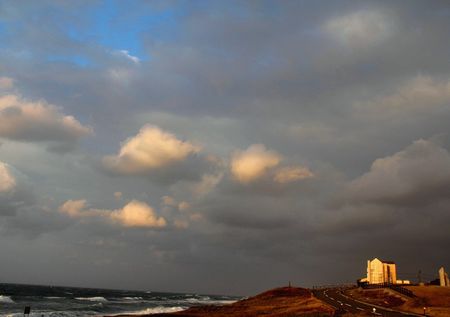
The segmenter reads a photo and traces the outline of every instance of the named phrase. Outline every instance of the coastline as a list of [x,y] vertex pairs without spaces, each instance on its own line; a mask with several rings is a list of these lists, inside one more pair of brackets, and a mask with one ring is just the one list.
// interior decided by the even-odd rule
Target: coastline
[[[282,287],[264,292],[258,295],[241,300],[231,304],[217,306],[213,305],[195,306],[179,312],[135,315],[128,314],[116,315],[115,317],[149,316],[154,317],[226,317],[242,317],[261,316],[280,317],[297,315],[308,316],[313,316],[319,314],[333,314],[335,310],[330,306],[315,298],[310,290],[304,288],[290,287]],[[103,317],[113,317],[109,314]]]

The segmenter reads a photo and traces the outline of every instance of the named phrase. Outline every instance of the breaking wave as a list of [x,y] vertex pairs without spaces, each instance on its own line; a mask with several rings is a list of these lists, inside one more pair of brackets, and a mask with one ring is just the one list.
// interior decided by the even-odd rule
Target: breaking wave
[[105,298],[100,296],[98,297],[77,297],[74,299],[79,300],[91,301],[100,302],[107,302],[109,301]]
[[1,295],[0,296],[0,303],[15,303],[9,296]]
[[[173,307],[169,307],[159,306],[158,307],[148,308],[139,311],[129,312],[125,313],[128,315],[136,315],[153,314],[166,313],[170,313],[182,311],[188,309],[185,307],[177,306]],[[123,313],[119,314],[122,315]]]
[[131,301],[139,300],[143,300],[143,298],[141,297],[124,297],[121,299],[126,300],[133,300]]

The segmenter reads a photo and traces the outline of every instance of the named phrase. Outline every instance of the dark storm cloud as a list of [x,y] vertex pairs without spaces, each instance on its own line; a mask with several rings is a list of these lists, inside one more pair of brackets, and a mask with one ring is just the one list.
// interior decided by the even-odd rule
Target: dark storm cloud
[[373,163],[369,172],[354,180],[349,184],[346,196],[355,203],[369,203],[416,207],[420,207],[432,203],[437,203],[442,199],[446,200],[449,194],[450,180],[450,154],[446,149],[439,146],[430,141],[422,140],[418,140],[405,149],[390,156],[378,159]]

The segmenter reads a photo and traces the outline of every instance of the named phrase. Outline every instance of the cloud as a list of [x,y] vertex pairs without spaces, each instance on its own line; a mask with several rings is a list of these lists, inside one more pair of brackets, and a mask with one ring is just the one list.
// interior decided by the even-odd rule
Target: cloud
[[237,151],[233,154],[231,162],[231,171],[234,177],[241,183],[249,183],[256,180],[264,175],[269,169],[278,165],[282,159],[279,154],[271,150],[267,150],[263,144],[254,144],[244,151]]
[[85,210],[87,204],[86,200],[68,200],[59,207],[59,211],[68,215],[74,218],[86,216],[93,216],[97,214],[98,213],[93,210]]
[[448,199],[450,192],[450,153],[445,149],[430,141],[421,139],[415,142],[401,151],[389,156],[375,160],[372,165],[369,172],[354,180],[350,183],[347,189],[346,196],[350,202],[388,204],[413,205],[437,202],[442,199]]
[[113,52],[117,55],[124,57],[129,60],[136,64],[139,64],[140,60],[139,58],[130,54],[128,50],[120,50]]
[[385,39],[391,34],[392,28],[392,19],[382,12],[371,10],[362,10],[342,16],[335,17],[326,22],[324,26],[325,31],[331,35],[340,42],[345,45],[357,46],[365,46],[371,44],[376,44]]
[[[433,266],[431,259],[448,262],[448,208],[442,191],[419,191],[440,196],[441,216],[435,207],[412,203],[415,194],[393,199],[379,193],[380,184],[367,187],[375,196],[349,190],[347,198],[351,205],[345,210],[325,209],[329,196],[347,186],[346,180],[364,174],[373,161],[403,150],[410,141],[450,132],[448,104],[431,94],[414,93],[403,102],[401,97],[420,87],[443,87],[448,80],[449,20],[443,4],[416,2],[406,5],[390,1],[366,2],[281,2],[257,5],[244,3],[213,2],[195,8],[169,4],[159,13],[175,12],[176,25],[165,19],[157,27],[162,30],[156,41],[153,32],[141,32],[137,39],[133,26],[148,11],[137,3],[110,24],[115,34],[129,35],[137,41],[131,47],[141,46],[152,57],[137,64],[124,55],[115,55],[90,35],[102,33],[96,22],[99,13],[109,20],[112,13],[100,7],[64,11],[43,5],[19,6],[10,0],[9,10],[0,11],[17,14],[16,20],[4,25],[7,33],[1,54],[2,72],[16,78],[29,97],[39,96],[63,109],[84,124],[86,118],[95,123],[96,136],[83,143],[84,148],[75,155],[60,157],[58,162],[39,149],[42,144],[31,145],[6,142],[0,149],[1,159],[27,171],[40,195],[62,202],[68,197],[91,197],[97,206],[107,206],[109,214],[127,204],[129,193],[135,193],[137,200],[158,202],[154,209],[167,220],[167,227],[177,223],[181,228],[194,211],[200,213],[204,221],[192,224],[188,230],[160,230],[149,239],[149,231],[122,230],[119,221],[100,215],[72,218],[65,214],[41,213],[32,208],[27,216],[41,218],[44,224],[58,218],[65,223],[87,222],[55,234],[46,234],[41,241],[16,241],[5,235],[0,247],[11,240],[11,258],[17,261],[4,267],[12,272],[23,272],[15,264],[32,255],[37,259],[34,269],[42,280],[55,280],[55,272],[74,265],[75,261],[62,262],[71,252],[79,257],[77,270],[84,279],[61,274],[58,283],[96,285],[107,282],[110,287],[146,288],[145,281],[117,266],[134,267],[139,272],[147,272],[153,286],[172,290],[182,287],[211,292],[250,293],[295,275],[305,285],[353,280],[368,256],[381,251],[380,256],[395,255],[405,272]],[[117,177],[113,180],[93,169],[88,156],[118,154],[120,146],[115,140],[125,131],[136,131],[125,137],[134,137],[146,121],[173,132],[178,140],[199,140],[207,152],[227,159],[226,165],[206,173],[203,165],[197,180],[172,183],[154,182],[158,171],[167,174],[183,165],[183,171],[192,170],[185,162],[202,159],[201,154],[191,153],[186,159],[141,172],[152,179]],[[232,174],[228,160],[232,151],[259,142],[285,158],[244,187]],[[286,171],[303,161],[314,162],[313,180],[280,183],[275,179],[290,181],[295,173]],[[158,203],[162,195],[173,196],[177,203],[188,201],[192,208],[182,213]],[[111,267],[94,272],[88,262],[93,257],[113,259]],[[420,240],[426,241],[411,254],[423,253],[421,262],[402,257]],[[431,77],[431,83],[411,84],[418,71]],[[325,256],[336,262],[346,263],[344,269],[327,270]],[[354,103],[359,100],[368,112],[362,117],[355,117]],[[224,273],[219,277],[198,282],[200,273],[212,276],[219,266]],[[82,246],[83,242],[94,242],[98,236],[106,242],[101,246]],[[123,200],[117,201],[112,195],[117,190],[124,191]],[[333,219],[334,232],[320,226]],[[240,280],[240,290],[233,289],[230,279]],[[108,240],[119,241],[122,248],[108,246]],[[94,209],[86,205],[74,211],[84,212]],[[77,55],[88,62],[82,65],[76,62]],[[101,278],[108,275],[118,276],[119,280]],[[62,61],[50,61],[53,56],[62,57]],[[390,120],[392,113],[396,114],[394,125]],[[401,102],[388,100],[395,95]],[[27,230],[35,230],[30,221]],[[438,88],[439,93],[446,94],[444,88]],[[380,204],[394,204],[386,209]],[[153,249],[164,255],[156,257]]]
[[0,161],[0,217],[5,215],[12,216],[17,215],[18,211],[22,210],[34,205],[35,201],[34,197],[27,183],[26,183],[24,175],[7,163]]
[[200,148],[187,141],[182,141],[176,138],[176,136],[162,130],[158,127],[150,125],[144,125],[136,136],[130,138],[123,143],[117,155],[108,156],[104,157],[103,162],[105,167],[110,170],[118,173],[132,175],[146,173],[173,165],[186,159],[191,155],[199,152]]
[[360,107],[365,107],[367,111],[374,112],[376,111],[388,115],[398,114],[401,115],[407,112],[416,111],[420,111],[425,113],[431,110],[434,110],[440,107],[449,107],[450,103],[450,80],[439,80],[430,76],[420,75],[406,81],[398,87],[395,93],[380,97],[367,104],[361,104]]
[[12,174],[7,164],[4,163],[0,161],[0,193],[11,192],[16,186],[16,180]]
[[188,202],[184,201],[183,201],[179,203],[178,206],[178,210],[181,211],[186,211],[190,208],[190,204]]
[[314,177],[314,174],[307,168],[305,167],[294,166],[290,167],[284,167],[277,170],[274,177],[274,181],[275,181],[282,184],[287,183],[294,182],[300,180]]
[[149,228],[165,227],[167,223],[163,217],[158,217],[152,207],[143,202],[133,200],[130,202],[121,209],[113,211],[110,216],[112,220],[116,221],[124,226],[129,227],[151,227]]
[[41,142],[49,141],[55,142],[59,145],[66,145],[71,146],[80,138],[92,134],[91,127],[83,126],[75,117],[63,114],[59,108],[44,101],[39,101],[35,102],[26,100],[19,96],[11,95],[0,96],[0,137],[18,141]]
[[8,90],[14,87],[14,80],[12,78],[6,77],[0,77],[0,89],[4,90]]
[[99,209],[89,208],[87,205],[86,200],[68,200],[59,207],[60,212],[67,215],[72,218],[84,218],[95,217],[115,223],[125,227],[158,228],[165,227],[167,224],[166,220],[162,217],[157,216],[157,215],[153,208],[144,202],[133,200],[126,204],[123,208],[114,210]]
[[162,199],[162,203],[167,206],[175,206],[177,205],[177,201],[171,196],[163,196]]
[[273,181],[281,184],[285,184],[298,181],[304,179],[314,177],[314,174],[306,167],[299,166],[295,165],[282,167],[275,169],[284,159],[279,153],[268,149],[262,144],[255,144],[243,151],[235,151],[232,156],[231,163],[231,172],[235,179],[244,184],[248,184],[264,177],[270,175]]

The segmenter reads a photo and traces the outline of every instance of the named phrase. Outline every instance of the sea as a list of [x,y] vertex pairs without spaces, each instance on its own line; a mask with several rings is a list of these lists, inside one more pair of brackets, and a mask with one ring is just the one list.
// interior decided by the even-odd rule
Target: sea
[[209,295],[189,293],[168,293],[149,291],[118,290],[49,286],[10,284],[0,284],[0,316],[24,316],[25,307],[30,307],[30,317],[64,317],[87,316],[97,316],[127,314],[149,314],[181,311],[193,306],[204,305],[219,305],[233,303],[241,298],[233,296]]

